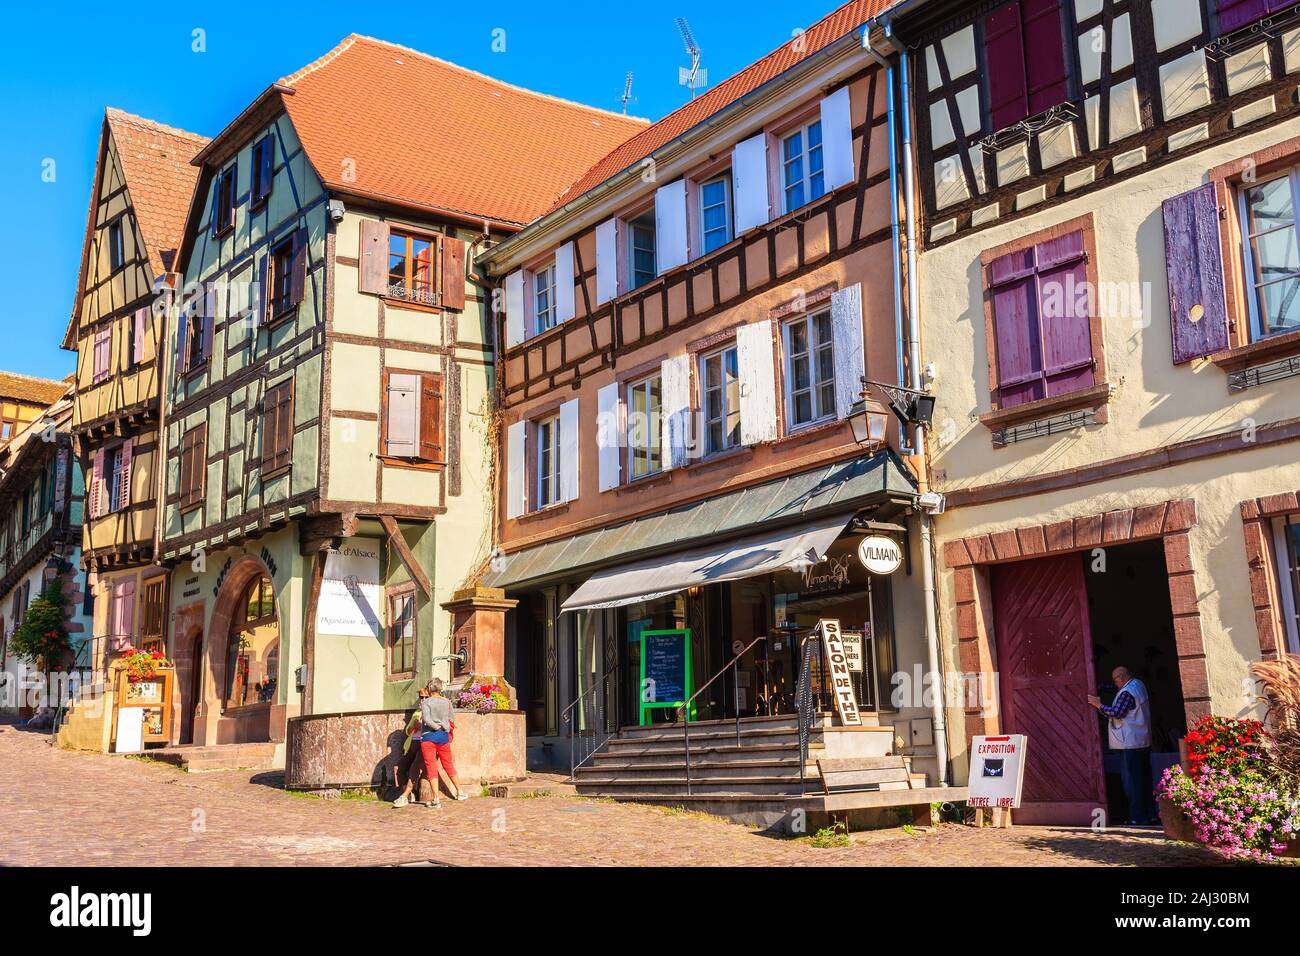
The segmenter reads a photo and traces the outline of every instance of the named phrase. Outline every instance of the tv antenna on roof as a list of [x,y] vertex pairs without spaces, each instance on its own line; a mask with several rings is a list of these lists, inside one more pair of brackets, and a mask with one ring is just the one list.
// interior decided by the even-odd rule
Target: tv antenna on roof
[[621,98],[623,114],[626,116],[628,103],[632,98],[633,71],[628,71],[626,77],[625,88]]
[[688,23],[685,18],[677,17],[675,21],[684,42],[685,48],[691,60],[690,68],[684,67],[679,67],[679,84],[690,88],[692,100],[698,87],[707,86],[707,70],[700,67],[700,49],[694,38]]

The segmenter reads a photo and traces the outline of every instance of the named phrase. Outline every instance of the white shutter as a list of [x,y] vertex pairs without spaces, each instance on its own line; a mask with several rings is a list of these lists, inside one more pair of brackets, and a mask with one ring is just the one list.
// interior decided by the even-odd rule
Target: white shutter
[[767,158],[767,138],[765,133],[760,133],[737,144],[733,149],[732,167],[735,229],[737,235],[771,221]]
[[600,388],[597,393],[598,405],[597,438],[599,478],[599,490],[603,492],[617,487],[620,483],[622,432],[619,403],[620,383],[614,382]]
[[772,323],[767,320],[742,326],[736,331],[737,360],[740,388],[740,421],[741,443],[747,445],[774,440],[777,436],[775,369]]
[[690,396],[690,358],[685,354],[664,359],[661,365],[661,441],[662,459],[666,470],[687,464],[690,451],[691,413]]
[[560,447],[559,501],[572,501],[578,497],[579,481],[579,401],[574,399],[563,404],[559,411]]
[[507,434],[506,464],[507,478],[507,499],[506,503],[507,517],[511,519],[518,518],[526,511],[526,436],[527,424],[524,420],[508,425]]
[[824,185],[828,192],[854,180],[852,121],[848,86],[844,86],[821,100],[820,108],[822,138]]
[[846,418],[854,402],[860,397],[862,386],[861,380],[865,373],[865,357],[863,333],[861,284],[856,284],[832,293],[831,301],[836,405],[837,418]]
[[598,224],[596,231],[596,301],[599,306],[618,297],[618,238],[620,230],[618,220],[611,219]]
[[525,312],[524,275],[523,270],[517,270],[506,276],[505,291],[506,319],[506,347],[510,348],[524,341]]
[[391,457],[418,458],[420,427],[420,409],[421,379],[419,375],[404,373],[390,373],[388,380],[386,437],[384,454]]
[[659,275],[688,262],[686,192],[686,180],[680,179],[658,189],[655,196],[656,237],[656,262]]
[[566,242],[557,248],[555,258],[555,306],[557,324],[573,319],[575,313],[575,279],[573,242]]

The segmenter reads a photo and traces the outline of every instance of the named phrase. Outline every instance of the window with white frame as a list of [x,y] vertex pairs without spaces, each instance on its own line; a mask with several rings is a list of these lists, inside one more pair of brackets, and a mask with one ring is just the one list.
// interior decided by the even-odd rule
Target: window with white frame
[[729,172],[712,178],[700,184],[699,193],[702,252],[707,253],[728,243],[733,238],[732,199],[731,177]]
[[1278,177],[1241,190],[1241,219],[1246,239],[1244,253],[1247,278],[1251,284],[1250,308],[1252,341],[1300,328],[1300,251],[1297,246],[1297,228],[1295,211],[1300,204],[1300,169],[1294,169]]
[[1285,638],[1290,654],[1300,654],[1300,515],[1291,515],[1274,520],[1274,540],[1281,600],[1281,610],[1284,621]]
[[833,328],[829,309],[794,319],[784,324],[786,364],[785,373],[788,422],[795,428],[832,417],[835,413],[834,359]]
[[628,222],[629,244],[629,268],[630,288],[634,289],[653,280],[657,276],[655,212],[651,210]]
[[534,314],[536,333],[541,333],[556,326],[555,282],[555,264],[552,262],[533,273],[534,295]]
[[635,479],[661,471],[662,465],[660,427],[661,413],[662,379],[659,373],[627,385],[627,441],[630,476]]
[[558,415],[538,422],[536,428],[536,467],[537,501],[539,509],[559,502],[561,485],[560,480],[561,459],[560,436],[560,419]]
[[783,138],[781,149],[784,211],[789,212],[824,195],[823,159],[821,121],[817,120],[798,129]]
[[732,345],[704,355],[700,359],[700,387],[704,425],[705,454],[713,454],[738,445],[740,441],[740,394],[737,349]]

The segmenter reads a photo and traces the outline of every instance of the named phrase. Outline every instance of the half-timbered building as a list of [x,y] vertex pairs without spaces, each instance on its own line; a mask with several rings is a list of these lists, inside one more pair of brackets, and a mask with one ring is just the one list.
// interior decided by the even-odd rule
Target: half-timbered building
[[989,732],[1027,733],[1030,740],[1022,819],[1089,823],[1126,814],[1104,725],[1085,697],[1112,697],[1111,669],[1123,664],[1146,683],[1152,697],[1152,772],[1176,759],[1177,740],[1201,715],[1248,715],[1258,706],[1249,663],[1300,647],[1300,466],[1300,359],[1295,213],[1300,155],[1300,5],[1276,0],[1021,0],[975,3],[903,1],[885,31],[902,54],[916,130],[920,310],[937,403],[930,458],[932,484],[947,497],[938,525],[947,667],[984,681],[987,693],[950,711],[956,739]]
[[[71,674],[76,670],[79,680],[89,668],[91,601],[79,563],[83,514],[84,480],[72,450],[71,425],[73,414],[71,384],[64,383],[65,394],[19,430],[0,449],[0,713],[30,716],[37,709],[56,706]],[[63,660],[37,662],[14,653],[8,642],[34,602],[51,584],[57,584],[64,601],[68,652]]]
[[160,358],[174,282],[174,259],[197,173],[189,162],[207,139],[111,108],[103,118],[72,316],[62,345],[78,355],[71,425],[74,446],[88,483],[81,557],[96,597],[91,662],[97,680],[111,659],[128,647],[166,650],[169,578],[156,559],[160,407],[164,364]]
[[446,605],[490,551],[492,347],[484,287],[468,267],[476,251],[538,215],[562,188],[644,122],[533,94],[397,45],[353,35],[319,60],[268,88],[194,158],[199,177],[179,256],[184,301],[169,346],[161,558],[175,568],[173,594],[182,742],[283,742],[291,716],[410,707],[425,679],[448,671],[453,615]]
[[66,390],[66,384],[32,376],[0,371],[0,447],[10,441],[30,422],[36,419],[53,403],[59,400]]
[[[865,725],[841,739],[839,717],[811,730],[817,739],[856,741],[850,755],[912,754],[917,771],[940,783],[932,714],[919,695],[897,694],[896,672],[924,668],[927,647],[917,502],[919,465],[892,418],[857,438],[852,423],[868,379],[894,385],[906,374],[893,215],[898,183],[891,158],[892,74],[861,42],[862,31],[888,3],[850,2],[610,153],[573,185],[542,218],[479,258],[501,285],[499,554],[483,580],[520,602],[508,616],[508,671],[526,711],[533,761],[577,765],[587,792],[662,801],[715,801],[720,813],[736,810],[716,795],[725,790],[750,809],[740,817],[772,820],[801,800],[800,763],[787,741],[810,627],[831,618],[865,648],[852,677]],[[741,728],[772,762],[721,767],[692,793],[678,748],[671,772],[617,762],[617,753],[581,749],[636,725],[675,723],[688,712],[703,721],[738,718],[734,740],[707,739],[703,768],[741,758]],[[685,635],[670,651],[678,677],[647,699],[645,680],[656,652],[645,635]],[[897,573],[868,572],[856,547],[870,533],[886,535],[906,558]],[[681,737],[654,739],[650,751],[669,753]]]

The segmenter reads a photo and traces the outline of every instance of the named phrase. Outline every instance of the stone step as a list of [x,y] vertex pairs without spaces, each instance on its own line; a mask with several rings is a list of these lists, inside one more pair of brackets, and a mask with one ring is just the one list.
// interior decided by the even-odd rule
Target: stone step
[[[691,778],[691,791],[693,795],[708,794],[724,794],[729,796],[800,795],[800,784],[798,773],[789,776],[754,778]],[[630,794],[663,796],[687,796],[687,780],[680,774],[676,779],[652,780],[610,780],[595,782],[579,779],[576,785],[578,794],[584,796],[607,797],[623,800]],[[807,783],[807,793],[821,794],[820,783],[810,779]]]
[[[790,740],[743,741],[738,747],[733,736],[729,743],[720,741],[701,741],[697,744],[692,737],[690,753],[693,762],[698,758],[708,757],[721,760],[736,759],[748,759],[759,754],[770,756],[781,754],[797,760],[798,754],[797,736]],[[684,761],[685,749],[680,742],[644,742],[638,741],[633,744],[607,748],[597,752],[592,759],[596,761],[625,759],[630,760],[676,757]],[[816,739],[809,741],[809,752],[824,750],[824,744]]]
[[[781,728],[798,729],[798,714],[780,714],[740,718],[742,734],[746,728],[761,729]],[[631,726],[620,728],[618,736],[625,739],[643,736],[670,735],[681,736],[683,723],[676,722],[643,726]],[[737,720],[733,718],[727,718],[689,721],[692,738],[698,730],[711,730],[731,728],[734,735]],[[816,715],[813,727],[826,726],[834,716],[828,712],[821,712]],[[877,717],[875,713],[863,711],[862,715],[865,722],[873,723]]]
[[277,744],[269,742],[202,746],[179,746],[146,751],[146,756],[178,767],[189,772],[244,769],[253,770],[272,769]]
[[[691,764],[692,779],[711,779],[758,780],[777,777],[799,779],[797,760],[724,762],[697,762],[693,760]],[[579,767],[576,783],[583,784],[605,781],[670,780],[683,778],[685,768],[682,761],[626,765],[606,765]],[[805,770],[806,779],[819,779],[815,763],[810,763]]]

